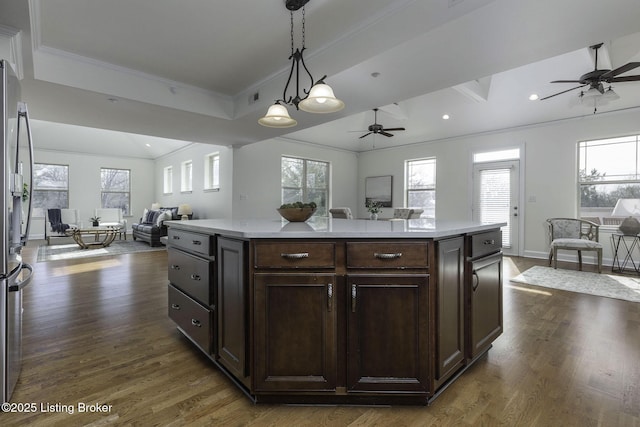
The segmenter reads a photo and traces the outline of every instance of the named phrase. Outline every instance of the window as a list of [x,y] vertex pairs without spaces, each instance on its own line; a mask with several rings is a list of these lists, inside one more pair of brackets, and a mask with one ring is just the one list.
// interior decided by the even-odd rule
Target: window
[[125,216],[130,214],[130,170],[122,169],[101,168],[101,208],[120,208]]
[[424,218],[435,219],[436,185],[436,158],[407,160],[405,164],[406,181],[405,185],[406,191],[406,207],[412,207],[421,208],[425,211],[420,216]]
[[181,192],[192,192],[192,162],[193,161],[189,160],[181,163]]
[[204,190],[218,190],[220,185],[219,184],[219,153],[212,153],[205,156],[205,173]]
[[173,171],[172,166],[168,166],[164,168],[163,175],[163,193],[166,194],[171,194],[173,191],[172,183],[173,181]]
[[612,213],[618,199],[640,199],[640,135],[589,141],[578,142],[578,181],[580,198],[579,203],[579,216],[599,223],[605,226],[617,226],[623,218],[612,217]]
[[45,209],[54,208],[69,208],[69,193],[68,189],[69,179],[69,169],[68,165],[60,165],[36,163],[34,165],[33,190],[33,213],[34,217],[45,217]]
[[328,210],[327,204],[329,199],[329,162],[324,162],[283,156],[281,168],[282,203],[293,203],[299,201],[306,203],[314,202],[318,205],[316,215],[321,216],[328,216]]

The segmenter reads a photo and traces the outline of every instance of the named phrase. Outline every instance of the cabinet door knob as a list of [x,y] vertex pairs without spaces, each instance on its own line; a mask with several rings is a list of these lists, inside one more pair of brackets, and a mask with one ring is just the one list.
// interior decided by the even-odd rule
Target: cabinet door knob
[[327,308],[330,313],[332,310],[333,289],[333,285],[330,283],[329,283],[327,289],[327,294],[328,298],[327,303],[328,307]]
[[201,327],[202,326],[200,321],[196,319],[192,319],[191,322],[192,325],[197,327]]
[[171,267],[170,268],[174,270],[180,270],[180,266],[178,265],[171,265]]
[[279,255],[283,258],[292,259],[300,259],[307,258],[309,257],[309,253],[282,253]]
[[401,257],[402,255],[402,253],[374,253],[374,257],[378,259],[396,259]]
[[171,303],[171,308],[175,310],[180,310],[180,305],[173,303],[172,305]]
[[201,279],[201,277],[200,276],[196,274],[193,274],[189,277],[193,280],[200,281]]

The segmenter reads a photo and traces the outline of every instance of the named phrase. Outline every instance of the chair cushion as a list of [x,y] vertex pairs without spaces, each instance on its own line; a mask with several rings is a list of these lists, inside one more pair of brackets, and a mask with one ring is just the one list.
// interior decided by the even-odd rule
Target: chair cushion
[[565,238],[554,239],[551,243],[552,247],[564,248],[587,249],[595,249],[603,247],[601,243],[594,241],[585,239]]

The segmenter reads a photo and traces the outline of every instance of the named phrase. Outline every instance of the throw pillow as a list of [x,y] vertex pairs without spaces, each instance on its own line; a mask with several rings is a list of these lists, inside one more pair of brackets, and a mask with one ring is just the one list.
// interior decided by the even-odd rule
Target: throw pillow
[[146,222],[144,222],[144,224],[149,225],[155,225],[157,221],[158,216],[162,213],[161,211],[151,210],[148,214]]
[[163,221],[166,220],[171,220],[172,216],[171,211],[161,211],[161,212],[156,219],[155,224],[157,227],[161,227],[163,225]]
[[146,207],[143,212],[143,214],[141,218],[141,222],[143,223],[147,223],[148,219],[149,210]]

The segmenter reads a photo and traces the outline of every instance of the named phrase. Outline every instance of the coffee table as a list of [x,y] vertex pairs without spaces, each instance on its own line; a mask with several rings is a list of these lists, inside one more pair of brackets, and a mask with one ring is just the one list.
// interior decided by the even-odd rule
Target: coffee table
[[[117,226],[91,226],[89,227],[79,227],[67,229],[65,232],[68,236],[72,237],[77,244],[84,250],[93,246],[106,247],[112,243],[119,232],[121,227]],[[85,241],[82,236],[93,236],[93,241]]]

